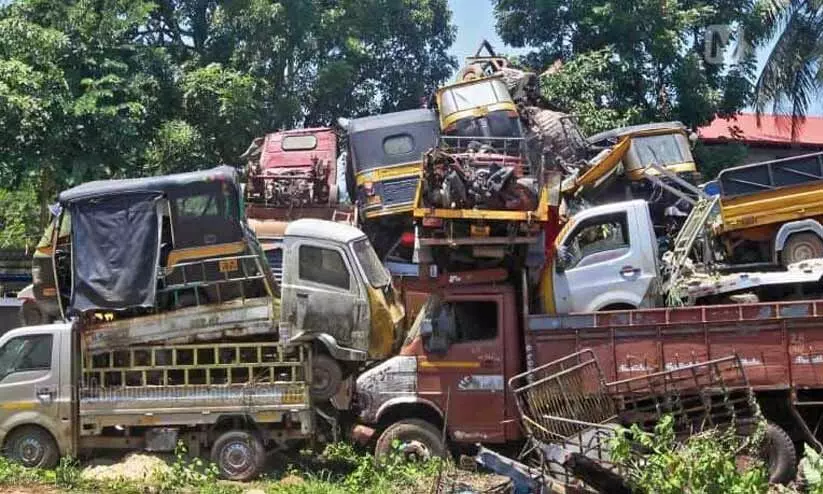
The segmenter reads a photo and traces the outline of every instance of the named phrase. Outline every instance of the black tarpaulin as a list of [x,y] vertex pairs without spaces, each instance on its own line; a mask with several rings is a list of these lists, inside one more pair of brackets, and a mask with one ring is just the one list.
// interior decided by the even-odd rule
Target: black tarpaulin
[[69,312],[74,313],[97,309],[116,310],[138,307],[150,307],[154,305],[158,268],[160,220],[155,205],[159,194],[145,192],[102,197],[70,203],[72,238],[73,284]]

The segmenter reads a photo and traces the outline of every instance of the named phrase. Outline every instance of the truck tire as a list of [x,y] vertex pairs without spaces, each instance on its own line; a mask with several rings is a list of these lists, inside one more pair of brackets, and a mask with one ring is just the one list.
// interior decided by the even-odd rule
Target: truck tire
[[6,441],[4,448],[4,455],[25,467],[32,468],[54,468],[59,462],[59,450],[55,441],[49,432],[38,426],[22,426],[12,432]]
[[433,457],[443,457],[447,450],[440,431],[430,423],[419,419],[408,419],[399,421],[386,428],[377,440],[375,447],[375,458],[384,458],[392,453],[395,440],[399,442],[400,453],[408,460],[424,461]]
[[781,261],[784,266],[797,262],[812,259],[823,258],[823,241],[815,233],[797,233],[790,236],[786,242],[781,252]]
[[262,472],[266,457],[264,446],[258,437],[246,431],[238,430],[232,430],[222,434],[214,443],[211,450],[211,460],[218,468],[221,477],[228,480],[239,481],[246,481],[256,478]]
[[329,400],[339,391],[343,378],[343,372],[339,363],[331,357],[325,354],[314,354],[312,362],[312,379],[310,393],[313,400],[317,402],[324,402]]
[[761,455],[768,469],[770,484],[786,484],[795,478],[797,458],[796,450],[793,442],[791,438],[785,430],[773,423],[767,423],[762,445],[761,446]]
[[549,148],[553,154],[560,158],[563,162],[571,164],[575,163],[582,159],[587,145],[582,133],[574,121],[570,120],[567,114],[559,112],[531,107],[527,113],[531,130],[537,135],[545,148]]

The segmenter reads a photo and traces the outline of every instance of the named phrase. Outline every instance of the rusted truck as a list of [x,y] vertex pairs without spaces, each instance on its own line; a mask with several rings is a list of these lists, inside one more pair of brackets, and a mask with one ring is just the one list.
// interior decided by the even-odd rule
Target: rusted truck
[[82,342],[89,351],[123,349],[134,345],[167,344],[188,344],[229,339],[260,338],[283,343],[309,343],[314,349],[312,391],[315,399],[326,400],[335,394],[345,376],[367,362],[390,356],[401,334],[402,307],[396,302],[389,275],[377,257],[365,235],[354,227],[323,220],[305,219],[291,222],[283,233],[283,283],[278,283],[268,264],[266,254],[245,220],[235,171],[227,166],[205,171],[151,178],[87,183],[59,194],[62,209],[55,222],[60,225],[70,216],[68,235],[51,234],[53,280],[61,319],[76,318],[83,320]]
[[398,355],[364,372],[356,379],[356,402],[360,407],[361,439],[372,441],[378,454],[386,453],[392,441],[399,440],[404,448],[418,454],[441,454],[447,446],[517,443],[523,439],[514,397],[506,385],[511,377],[585,348],[592,348],[602,365],[607,381],[617,380],[737,354],[742,361],[766,419],[775,424],[775,450],[768,456],[772,479],[785,480],[792,477],[796,455],[792,442],[805,442],[819,448],[821,443],[815,433],[823,407],[823,340],[820,335],[823,324],[823,302],[813,301],[690,307],[677,309],[628,310],[558,316],[531,314],[532,300],[525,271],[519,279],[500,272],[484,277],[475,272],[471,278],[456,273],[428,301],[418,315]]
[[28,467],[55,467],[61,456],[75,456],[100,449],[174,451],[179,440],[185,444],[191,454],[208,456],[217,466],[222,477],[233,480],[248,480],[262,473],[268,450],[320,436],[322,416],[317,414],[309,395],[311,349],[306,345],[288,345],[270,342],[234,342],[141,346],[120,350],[89,351],[82,346],[83,321],[18,328],[0,336],[0,441],[5,455]]
[[339,202],[339,177],[337,136],[333,128],[315,128],[297,129],[275,132],[254,140],[248,150],[240,157],[248,162],[245,170],[246,180],[244,193],[249,218],[285,220],[304,218],[314,218],[330,220],[335,211],[350,211],[350,207]]

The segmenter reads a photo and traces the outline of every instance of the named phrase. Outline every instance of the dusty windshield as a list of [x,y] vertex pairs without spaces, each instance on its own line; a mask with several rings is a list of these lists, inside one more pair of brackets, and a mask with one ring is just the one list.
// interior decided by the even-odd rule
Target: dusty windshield
[[364,238],[353,243],[354,251],[359,263],[363,270],[369,283],[374,287],[383,287],[388,285],[391,280],[388,272],[383,265],[368,240]]
[[632,149],[639,162],[638,166],[646,166],[651,163],[663,166],[691,161],[687,140],[683,135],[678,133],[652,136],[634,137],[632,141]]

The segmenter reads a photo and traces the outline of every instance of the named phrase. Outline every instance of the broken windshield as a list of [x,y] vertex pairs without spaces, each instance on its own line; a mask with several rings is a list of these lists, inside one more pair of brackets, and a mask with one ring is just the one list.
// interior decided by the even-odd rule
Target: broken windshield
[[364,238],[353,243],[354,251],[359,263],[363,270],[369,283],[376,288],[387,286],[391,281],[388,271],[384,267],[376,253],[367,238]]

